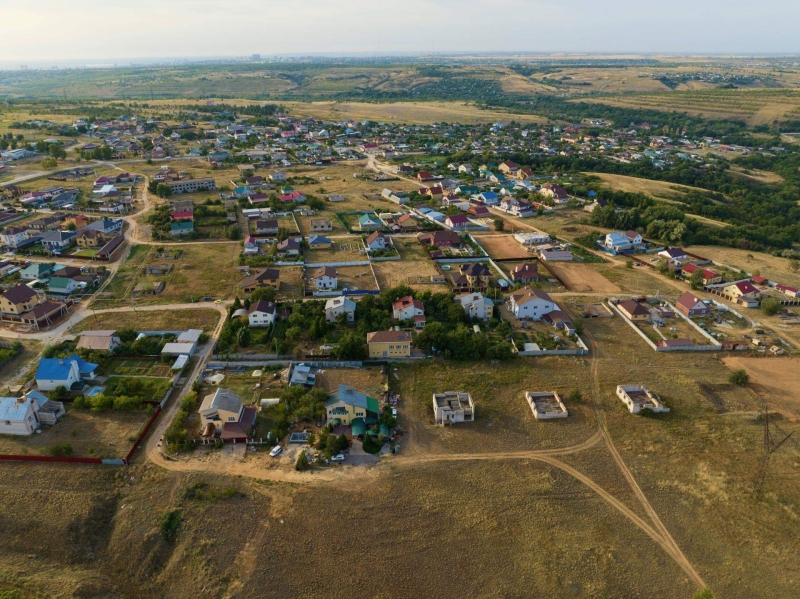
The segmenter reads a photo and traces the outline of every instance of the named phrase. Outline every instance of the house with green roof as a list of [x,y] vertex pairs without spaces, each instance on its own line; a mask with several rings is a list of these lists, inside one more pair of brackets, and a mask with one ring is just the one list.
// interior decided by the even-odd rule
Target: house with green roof
[[79,284],[75,280],[64,277],[51,277],[48,283],[50,293],[68,295],[70,294],[79,288]]
[[326,402],[327,422],[335,426],[352,426],[352,436],[358,437],[363,436],[366,432],[367,427],[377,423],[380,409],[378,400],[358,391],[348,385],[340,385],[337,391],[331,394]]
[[20,278],[23,280],[28,280],[33,281],[45,278],[55,269],[55,263],[33,263],[20,271]]
[[172,236],[180,236],[185,235],[191,233],[194,229],[193,221],[182,221],[178,222],[172,222],[170,225],[170,232]]
[[373,214],[364,214],[358,219],[360,230],[373,230],[382,228],[383,224],[379,218]]

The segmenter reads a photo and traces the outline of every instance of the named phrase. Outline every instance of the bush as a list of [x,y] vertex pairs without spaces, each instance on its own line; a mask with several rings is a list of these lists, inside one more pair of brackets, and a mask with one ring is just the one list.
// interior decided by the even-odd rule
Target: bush
[[579,403],[583,402],[583,397],[581,391],[577,389],[573,389],[567,396],[567,400],[572,403]]
[[69,456],[73,454],[73,449],[69,443],[60,444],[47,447],[48,454],[55,457],[62,457]]
[[729,376],[729,383],[739,386],[744,386],[748,384],[749,380],[749,374],[743,369],[738,369],[731,372]]
[[296,462],[295,467],[297,471],[304,471],[309,470],[310,466],[307,455],[305,450],[303,450],[298,457]]
[[180,510],[171,510],[163,514],[160,521],[160,530],[163,540],[168,543],[172,543],[176,540],[181,521],[181,517]]
[[693,599],[715,599],[716,596],[714,594],[710,589],[704,588],[696,593],[693,597]]
[[768,297],[762,301],[760,306],[765,315],[771,316],[776,314],[781,308],[781,304],[776,298]]

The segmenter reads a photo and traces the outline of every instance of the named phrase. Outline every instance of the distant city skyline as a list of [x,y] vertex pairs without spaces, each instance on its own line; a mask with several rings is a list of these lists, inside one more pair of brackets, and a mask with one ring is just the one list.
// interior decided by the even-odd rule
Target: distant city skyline
[[360,53],[382,55],[395,53],[508,52],[739,54],[792,54],[800,52],[796,26],[800,19],[800,3],[787,0],[765,0],[756,4],[743,0],[674,0],[669,3],[643,5],[632,0],[612,0],[602,3],[579,0],[386,0],[307,0],[303,2],[243,0],[233,3],[216,0],[140,0],[134,3],[117,0],[72,0],[67,3],[51,0],[0,0],[0,37],[3,41],[0,66],[31,63],[40,69],[49,61],[54,66],[137,61],[167,61],[171,57],[215,58],[253,55],[326,54]]

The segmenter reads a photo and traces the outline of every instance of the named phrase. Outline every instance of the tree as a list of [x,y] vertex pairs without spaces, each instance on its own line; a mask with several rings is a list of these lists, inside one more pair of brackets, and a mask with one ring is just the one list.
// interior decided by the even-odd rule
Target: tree
[[158,183],[156,187],[156,193],[159,197],[163,198],[167,198],[171,197],[173,191],[170,186],[162,183]]
[[57,167],[57,163],[56,159],[51,157],[52,158],[46,158],[41,161],[41,164],[42,168],[47,169],[53,169]]
[[792,271],[793,272],[797,272],[800,268],[800,262],[796,259],[792,259],[790,260],[789,261],[789,267]]
[[702,271],[698,269],[690,275],[689,281],[691,289],[695,290],[702,289],[704,282],[704,277]]
[[163,540],[168,543],[172,543],[176,540],[181,521],[181,515],[180,510],[172,510],[164,513],[161,518],[160,523],[160,530]]
[[68,231],[74,231],[76,230],[76,226],[74,222],[71,222],[67,224],[66,229]]
[[743,369],[737,369],[732,371],[729,377],[729,382],[737,386],[744,386],[748,384],[749,380],[749,374]]
[[344,450],[349,448],[349,441],[347,437],[344,433],[341,433],[336,439],[334,447],[335,452],[339,453]]
[[760,306],[765,315],[772,316],[776,314],[781,308],[781,303],[776,299],[771,297],[767,297],[762,301]]
[[299,455],[296,462],[295,467],[297,471],[304,471],[309,470],[310,466],[307,455],[304,449]]
[[238,330],[236,337],[237,345],[241,347],[248,347],[251,342],[251,334],[249,328],[245,327]]
[[344,335],[340,340],[338,346],[334,351],[336,357],[340,359],[359,360],[367,357],[368,351],[365,339],[361,334],[353,332]]
[[493,220],[494,224],[495,230],[500,232],[504,231],[505,223],[503,219],[498,217]]
[[715,594],[708,588],[704,588],[696,593],[693,597],[693,599],[716,599]]

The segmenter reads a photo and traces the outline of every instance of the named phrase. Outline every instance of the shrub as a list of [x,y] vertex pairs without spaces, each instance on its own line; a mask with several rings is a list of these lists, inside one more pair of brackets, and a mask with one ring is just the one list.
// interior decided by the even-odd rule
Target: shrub
[[47,447],[48,454],[55,457],[60,457],[69,456],[73,454],[73,449],[69,443],[60,444]]
[[780,302],[776,298],[768,297],[762,301],[760,306],[765,315],[771,316],[774,315],[780,310],[781,306]]
[[300,471],[304,471],[309,470],[310,466],[307,455],[304,449],[299,455],[296,462],[295,466],[296,470]]
[[739,386],[743,386],[747,385],[750,379],[748,373],[743,369],[735,369],[729,376],[729,383]]
[[574,389],[568,394],[567,399],[568,401],[574,403],[579,403],[583,402],[583,397],[581,391],[577,389]]
[[172,510],[164,513],[161,518],[159,527],[163,540],[168,543],[174,542],[177,536],[181,521],[181,517],[180,510]]

